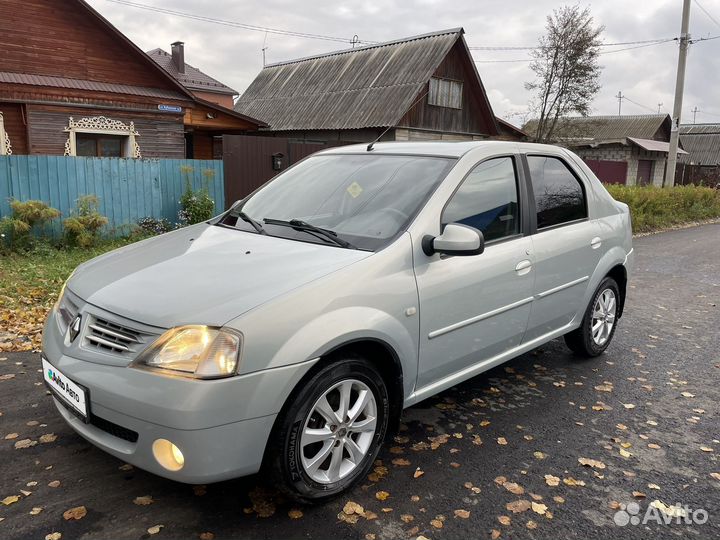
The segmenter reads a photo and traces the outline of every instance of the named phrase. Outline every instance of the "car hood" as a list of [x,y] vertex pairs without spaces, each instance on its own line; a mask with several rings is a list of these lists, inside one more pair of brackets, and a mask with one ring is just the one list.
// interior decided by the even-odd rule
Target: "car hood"
[[204,224],[200,224],[127,246],[92,260],[78,267],[67,285],[70,290],[88,303],[130,319],[150,325],[166,328],[183,324],[203,324],[219,326],[255,307],[307,283],[369,256],[369,252],[301,242]]

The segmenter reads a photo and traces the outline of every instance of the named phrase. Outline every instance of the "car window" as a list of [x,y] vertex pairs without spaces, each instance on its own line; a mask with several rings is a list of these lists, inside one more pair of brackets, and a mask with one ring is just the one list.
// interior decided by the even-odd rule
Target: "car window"
[[[341,238],[362,249],[375,250],[381,248],[403,231],[420,207],[440,183],[456,161],[450,158],[365,153],[361,154],[323,154],[311,157],[284,172],[246,199],[240,208],[243,212],[258,221],[268,218],[283,220],[299,219],[318,227],[331,230]],[[314,242],[314,237],[291,228],[265,224],[268,234]],[[224,223],[248,229],[249,225],[241,221],[229,222]],[[321,238],[316,241],[325,243]]]
[[477,165],[466,178],[446,206],[442,215],[442,224],[457,223],[471,226],[483,232],[485,241],[495,240],[520,233],[520,223],[516,172],[513,157],[503,157],[488,160]]
[[580,182],[563,161],[557,158],[545,156],[527,156],[535,200],[537,216],[537,228],[541,229],[580,219],[587,218],[587,213],[584,191]]

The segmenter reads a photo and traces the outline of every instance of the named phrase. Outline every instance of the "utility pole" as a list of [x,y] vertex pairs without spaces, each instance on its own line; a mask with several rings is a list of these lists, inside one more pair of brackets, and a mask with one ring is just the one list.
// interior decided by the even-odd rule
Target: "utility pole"
[[266,51],[268,48],[266,44],[267,44],[267,31],[264,38],[262,50],[263,68],[265,68],[266,64]]
[[679,139],[679,129],[682,107],[687,52],[690,40],[689,29],[690,8],[691,0],[684,0],[683,5],[679,51],[676,83],[672,122],[668,157],[665,176],[661,185],[670,187],[674,185],[674,181],[677,159],[677,154]]
[[693,124],[697,123],[696,122],[696,115],[698,111],[698,107],[696,105],[693,110],[692,108],[693,118]]
[[618,116],[622,115],[621,114],[621,111],[622,101],[624,97],[622,94],[622,91],[619,91],[617,95],[615,96],[618,100]]
[[658,102],[658,114],[662,113],[661,112],[661,108],[663,104],[661,101],[659,104]]

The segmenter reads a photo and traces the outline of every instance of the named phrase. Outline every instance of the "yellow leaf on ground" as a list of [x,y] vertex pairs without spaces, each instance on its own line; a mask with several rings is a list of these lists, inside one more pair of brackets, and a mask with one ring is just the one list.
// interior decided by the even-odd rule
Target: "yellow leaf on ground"
[[23,449],[31,447],[36,445],[37,443],[38,442],[30,439],[24,439],[17,441],[14,445],[15,449]]
[[139,496],[137,497],[133,500],[134,504],[139,505],[148,505],[153,503],[154,501],[151,495],[146,495],[144,496]]
[[61,484],[59,480],[55,480],[48,483],[48,486],[52,488],[56,488],[60,486]]
[[632,494],[634,497],[639,498],[645,498],[646,496],[646,494],[642,492],[638,491],[633,491]]
[[390,495],[388,492],[384,491],[377,491],[375,495],[376,499],[383,501],[387,499]]
[[554,476],[550,474],[546,474],[544,477],[547,484],[548,485],[553,487],[559,485],[560,479],[559,477]]
[[430,523],[433,527],[437,529],[441,529],[443,527],[443,523],[442,521],[437,519],[434,519],[430,521]]
[[537,524],[535,521],[531,520],[529,520],[526,525],[527,528],[530,529],[535,529],[537,528]]
[[454,512],[455,517],[463,519],[468,519],[470,515],[470,512],[466,510],[462,509],[455,509]]
[[63,518],[66,520],[79,520],[83,518],[87,513],[87,509],[83,506],[77,506],[79,507],[74,507],[68,510],[63,513]]
[[700,450],[704,452],[712,452],[714,451],[713,448],[703,446],[699,448],[701,449]]
[[531,507],[534,512],[538,514],[543,515],[545,514],[547,510],[547,506],[544,504],[540,503],[532,502]]
[[501,536],[501,532],[500,531],[496,529],[492,529],[491,532],[491,538],[492,540],[496,540]]
[[563,479],[563,483],[569,486],[585,486],[585,482],[581,480],[574,479],[573,477],[568,477]]
[[503,516],[498,516],[498,520],[501,524],[506,526],[510,525],[511,521],[511,518],[508,516],[501,515]]
[[424,475],[424,471],[423,471],[418,467],[413,474],[413,477],[417,479],[418,478]]
[[519,484],[512,482],[505,482],[503,485],[504,488],[510,492],[516,495],[520,495],[524,494],[524,490]]
[[355,502],[351,501],[348,501],[343,508],[343,512],[348,515],[356,514],[360,515],[364,514],[364,510],[362,506]]
[[204,533],[200,533],[199,536],[200,540],[214,540],[215,536],[214,533],[210,532],[202,532]]
[[396,458],[392,460],[392,463],[397,466],[406,466],[410,465],[410,461],[404,458]]
[[624,408],[629,409],[634,409],[636,407],[635,405],[631,403],[626,403],[628,404],[623,404]]
[[531,508],[531,502],[527,500],[517,500],[506,504],[507,510],[513,513],[521,513],[526,511]]
[[20,496],[14,495],[12,496],[5,497],[2,501],[0,501],[3,505],[8,506],[15,503],[20,500]]
[[303,517],[303,513],[301,510],[297,509],[292,509],[288,511],[288,516],[292,519],[299,519]]
[[605,469],[607,465],[597,460],[582,457],[578,458],[578,462],[582,465],[599,469]]
[[165,525],[160,524],[151,527],[147,529],[147,531],[150,535],[154,535],[159,533],[160,531],[164,526]]
[[39,439],[40,443],[44,443],[42,444],[54,442],[57,438],[57,437],[58,436],[53,433],[49,433],[47,434],[43,434]]
[[497,439],[497,443],[500,445],[507,445],[507,440],[503,437],[498,437]]
[[40,507],[33,507],[31,511],[28,513],[31,515],[36,515],[42,512],[44,508]]
[[45,540],[60,540],[62,536],[63,535],[59,532],[52,532],[54,533],[50,533],[45,536]]

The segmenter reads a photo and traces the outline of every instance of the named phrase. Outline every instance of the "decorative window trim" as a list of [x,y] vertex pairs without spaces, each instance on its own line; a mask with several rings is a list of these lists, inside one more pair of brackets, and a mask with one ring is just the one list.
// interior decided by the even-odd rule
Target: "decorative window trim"
[[12,149],[9,137],[7,133],[4,128],[4,121],[3,114],[4,113],[0,112],[0,155],[12,155]]
[[68,139],[65,144],[65,150],[64,155],[69,156],[76,156],[76,133],[85,133],[111,135],[128,137],[124,152],[124,157],[137,158],[141,158],[141,151],[136,139],[140,134],[135,129],[134,122],[130,122],[129,125],[117,120],[112,119],[102,116],[86,117],[76,121],[71,117],[69,117],[69,122],[64,131],[68,133]]

